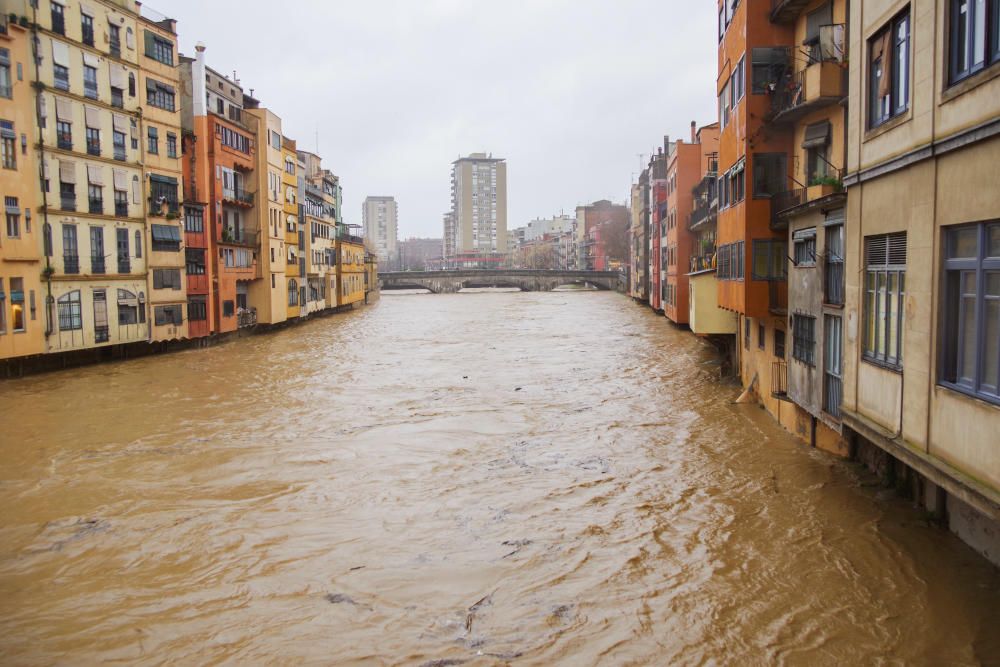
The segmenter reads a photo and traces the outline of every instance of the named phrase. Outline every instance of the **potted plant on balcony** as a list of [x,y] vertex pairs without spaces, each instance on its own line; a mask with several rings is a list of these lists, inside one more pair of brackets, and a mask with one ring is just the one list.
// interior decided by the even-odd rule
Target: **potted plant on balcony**
[[842,191],[843,187],[841,180],[833,176],[822,176],[811,180],[807,190],[807,200],[811,201]]

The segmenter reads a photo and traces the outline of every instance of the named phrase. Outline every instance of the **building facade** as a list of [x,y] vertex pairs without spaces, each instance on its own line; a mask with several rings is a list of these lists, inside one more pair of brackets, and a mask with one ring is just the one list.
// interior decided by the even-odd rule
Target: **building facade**
[[362,211],[362,221],[365,238],[377,255],[379,264],[386,270],[399,267],[398,227],[398,205],[393,196],[367,196],[363,204]]
[[307,313],[312,313],[338,305],[338,251],[336,245],[340,196],[339,179],[328,170],[323,168],[319,156],[309,152],[299,150],[298,155],[304,166],[303,174],[304,194],[302,211],[305,224],[304,252],[306,257],[305,300]]
[[631,186],[630,257],[630,297],[645,304],[649,302],[649,283],[648,274],[650,245],[649,240],[650,218],[648,205],[649,201],[649,171],[647,167],[641,173],[637,182]]
[[881,454],[898,481],[909,482],[916,498],[945,519],[952,530],[995,563],[1000,563],[1000,456],[997,451],[1000,416],[1000,204],[994,163],[1000,151],[1000,38],[995,3],[939,0],[891,1],[872,5],[851,1],[849,35],[850,64],[846,178],[847,186],[842,425],[853,446]]
[[445,249],[445,261],[454,268],[498,268],[503,262],[507,252],[507,180],[505,160],[482,153],[474,153],[452,162],[451,192],[452,200],[450,213],[446,214],[444,227]]

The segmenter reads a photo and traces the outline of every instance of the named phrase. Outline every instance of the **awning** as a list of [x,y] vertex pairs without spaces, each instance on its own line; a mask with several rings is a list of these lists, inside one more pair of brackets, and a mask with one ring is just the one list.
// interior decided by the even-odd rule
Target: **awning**
[[167,84],[153,80],[154,79],[147,79],[146,85],[147,91],[151,91],[162,90],[167,92],[172,95],[175,94],[175,89],[171,86]]
[[79,5],[81,14],[87,15],[92,18],[95,16],[94,11],[89,5],[82,3]]
[[52,48],[52,56],[54,64],[57,64],[68,68],[70,62],[68,45],[55,39],[51,40]]
[[103,186],[103,167],[98,165],[87,165],[88,180],[89,184]]
[[152,237],[153,241],[162,242],[175,242],[179,243],[181,240],[179,227],[167,225],[153,224],[151,228]]
[[99,57],[93,54],[84,51],[83,55],[83,59],[84,65],[96,68],[98,67],[100,62]]
[[61,97],[56,97],[56,116],[57,120],[67,122],[72,122],[72,103],[69,99]]
[[[150,181],[169,185],[177,185],[178,182],[176,178],[164,176],[156,174],[150,174],[149,177]],[[156,128],[150,128],[150,130],[154,130]]]
[[802,147],[807,149],[827,145],[830,140],[830,124],[827,120],[823,122],[807,126],[805,136]]
[[135,298],[135,294],[129,291],[121,289],[118,289],[118,304],[135,307],[139,304]]
[[74,184],[76,183],[75,162],[67,160],[59,160],[60,168],[59,170],[61,182]]
[[148,129],[148,136],[153,138],[157,138],[158,136],[158,130],[157,128],[153,126],[149,126]]
[[124,90],[127,85],[127,71],[124,66],[114,62],[109,62],[109,72],[110,86]]
[[100,127],[100,110],[94,106],[85,105],[85,123],[88,128],[99,129]]
[[16,133],[13,127],[13,124],[4,120],[3,125],[0,125],[0,137],[12,139],[16,139]]
[[127,190],[128,183],[127,178],[127,173],[123,170],[117,169],[113,169],[113,179],[114,189],[119,190]]
[[816,230],[814,226],[813,228],[804,229],[793,232],[793,240],[802,240],[811,238],[815,238],[816,234]]
[[119,114],[113,114],[113,124],[114,130],[123,134],[127,133],[128,127],[128,119],[126,116]]

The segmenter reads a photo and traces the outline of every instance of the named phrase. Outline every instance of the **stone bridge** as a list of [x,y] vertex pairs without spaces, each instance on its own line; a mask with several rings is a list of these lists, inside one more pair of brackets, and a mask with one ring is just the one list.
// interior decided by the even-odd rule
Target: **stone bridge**
[[523,291],[550,291],[558,287],[569,285],[590,285],[601,290],[623,290],[623,278],[621,273],[613,271],[540,270],[468,270],[387,272],[379,274],[380,287],[385,290],[404,289],[426,289],[433,293],[454,293],[464,288],[507,287],[519,288]]

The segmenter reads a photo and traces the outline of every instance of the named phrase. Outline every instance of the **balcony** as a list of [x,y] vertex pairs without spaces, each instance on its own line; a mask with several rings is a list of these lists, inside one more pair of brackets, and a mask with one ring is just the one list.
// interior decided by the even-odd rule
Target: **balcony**
[[794,72],[787,72],[778,80],[771,101],[771,123],[793,123],[812,111],[839,102],[845,95],[846,68],[837,60],[811,63],[805,69]]
[[128,202],[115,201],[115,216],[122,218],[128,217]]
[[75,255],[64,255],[63,260],[64,274],[79,274],[80,271],[79,266],[79,256]]
[[248,309],[240,309],[237,314],[237,320],[238,328],[245,328],[255,326],[257,323],[257,311],[255,307],[251,307]]
[[123,91],[118,88],[111,88],[111,105],[116,108],[124,108],[123,97]]
[[119,39],[112,38],[109,44],[109,50],[111,55],[115,57],[121,57],[121,48]]
[[90,99],[98,100],[98,91],[96,81],[84,80],[84,96]]
[[162,196],[152,196],[148,199],[149,211],[149,216],[160,216],[165,215],[164,208],[168,214],[178,216],[180,204],[178,200],[174,198],[170,198]]
[[83,25],[81,33],[82,41],[85,45],[94,46],[94,35],[93,26]]
[[257,248],[258,244],[258,232],[254,231],[248,231],[239,229],[233,230],[223,228],[222,237],[218,242],[223,244]]
[[65,25],[63,13],[52,12],[51,17],[51,28],[52,32],[57,33],[61,35],[65,35]]
[[54,87],[59,90],[65,91],[69,91],[70,87],[69,85],[68,72],[67,70],[62,70],[54,73]]
[[788,224],[787,218],[782,217],[782,213],[806,203],[806,188],[800,188],[777,193],[771,196],[770,202],[771,208],[771,215],[770,228],[775,231],[787,230]]
[[88,139],[87,144],[87,151],[88,155],[96,156],[100,156],[101,154],[100,142],[98,141]]
[[238,188],[223,188],[223,200],[228,202],[237,204],[243,206],[251,207],[254,203],[254,193]]
[[126,274],[130,273],[130,259],[128,255],[123,254],[119,254],[117,258],[117,268],[119,274]]
[[72,150],[73,148],[72,135],[69,133],[61,132],[57,134],[57,147],[61,149],[68,150]]
[[127,156],[125,147],[116,145],[114,148],[113,156],[115,160],[123,162],[127,160]]
[[61,194],[60,199],[60,206],[62,210],[67,211],[76,211],[76,199],[75,195]]
[[787,363],[783,360],[772,362],[771,385],[771,396],[780,400],[787,401],[792,400],[788,397],[787,388]]
[[88,198],[88,209],[89,213],[96,214],[103,214],[103,199],[97,198]]
[[805,7],[809,5],[810,0],[771,0],[771,10],[770,19],[772,23],[791,23],[797,18]]

